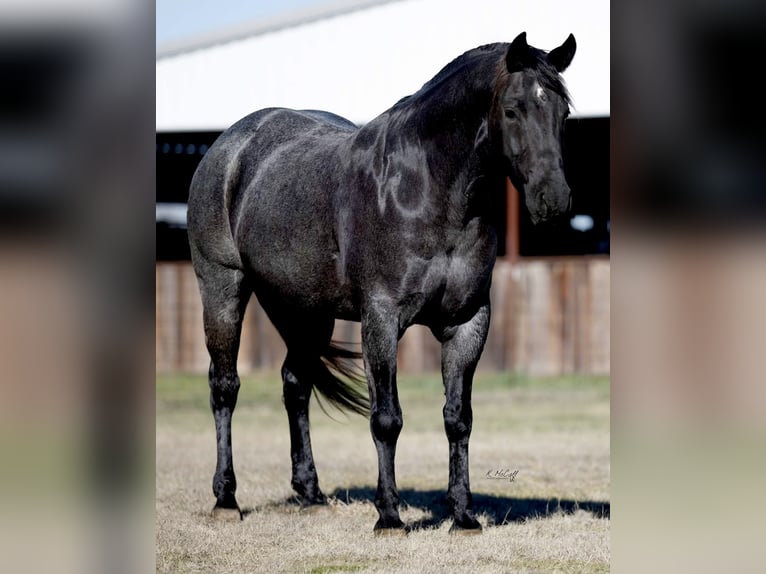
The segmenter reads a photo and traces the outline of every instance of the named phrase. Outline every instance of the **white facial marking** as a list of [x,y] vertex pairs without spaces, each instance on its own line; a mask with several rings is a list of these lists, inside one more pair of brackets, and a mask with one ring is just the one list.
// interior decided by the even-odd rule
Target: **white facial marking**
[[545,98],[546,99],[544,90],[537,82],[533,85],[534,89],[535,97],[540,100],[545,101]]

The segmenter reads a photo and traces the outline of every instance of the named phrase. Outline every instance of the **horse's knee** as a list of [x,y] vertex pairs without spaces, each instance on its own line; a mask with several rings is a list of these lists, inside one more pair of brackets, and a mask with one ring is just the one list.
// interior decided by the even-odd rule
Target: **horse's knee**
[[372,413],[371,420],[372,433],[376,439],[386,443],[395,443],[397,440],[403,426],[403,420],[401,410],[390,410],[392,411],[382,410],[376,410]]
[[472,412],[470,406],[460,406],[446,405],[443,410],[444,424],[447,437],[450,442],[455,442],[470,436],[472,421]]

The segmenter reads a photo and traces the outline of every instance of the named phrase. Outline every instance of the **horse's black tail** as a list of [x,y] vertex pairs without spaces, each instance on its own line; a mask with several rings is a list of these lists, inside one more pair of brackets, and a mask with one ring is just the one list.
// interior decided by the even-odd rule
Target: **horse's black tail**
[[322,355],[322,366],[315,375],[313,382],[315,394],[317,401],[324,412],[329,415],[319,396],[320,395],[339,410],[347,410],[365,416],[369,415],[370,408],[365,374],[356,361],[361,360],[361,354],[331,343]]

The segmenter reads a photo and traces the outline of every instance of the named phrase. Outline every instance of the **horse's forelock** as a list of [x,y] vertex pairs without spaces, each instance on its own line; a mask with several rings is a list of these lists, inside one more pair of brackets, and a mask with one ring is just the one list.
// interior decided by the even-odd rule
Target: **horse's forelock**
[[[564,83],[560,74],[552,64],[548,62],[545,51],[530,47],[530,53],[529,66],[524,69],[532,72],[540,85],[562,97],[568,105],[571,104],[571,97]],[[510,76],[505,63],[505,55],[498,61],[496,72],[494,86],[495,91],[498,92],[507,88]]]

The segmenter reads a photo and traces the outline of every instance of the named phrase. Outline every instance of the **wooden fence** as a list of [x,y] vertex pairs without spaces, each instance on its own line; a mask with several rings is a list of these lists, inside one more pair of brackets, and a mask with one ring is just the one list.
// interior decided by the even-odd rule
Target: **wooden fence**
[[[570,374],[608,374],[610,366],[610,263],[608,257],[564,257],[560,258],[520,259],[513,263],[500,259],[496,264],[491,295],[493,308],[490,334],[479,366],[480,371],[507,370],[539,376]],[[163,263],[156,264],[156,371],[161,372],[207,372],[209,361],[204,342],[201,305],[196,280],[190,263]],[[261,369],[279,369],[284,358],[285,346],[254,297],[246,312],[238,364],[240,373]],[[426,372],[440,370],[440,347],[428,329],[416,325],[406,332],[399,345],[398,369],[402,372]],[[338,341],[360,342],[359,324],[337,320],[334,337]]]

